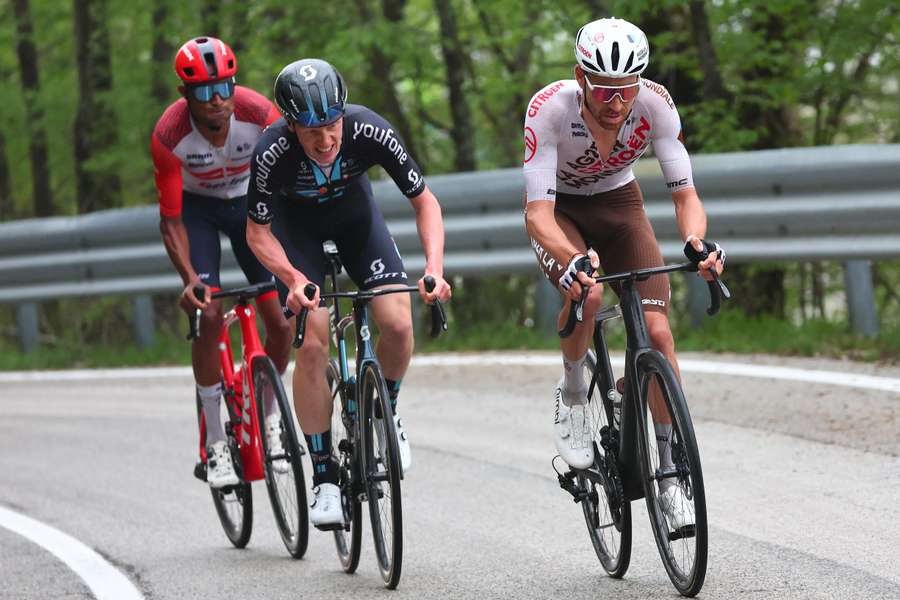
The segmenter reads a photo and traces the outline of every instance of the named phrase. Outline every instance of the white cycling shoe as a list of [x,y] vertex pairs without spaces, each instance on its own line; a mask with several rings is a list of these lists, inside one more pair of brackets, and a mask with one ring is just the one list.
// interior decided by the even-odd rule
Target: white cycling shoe
[[693,503],[686,498],[683,489],[677,485],[672,485],[664,492],[659,495],[660,505],[673,531],[677,531],[695,524],[695,517]]
[[589,415],[585,403],[574,403],[568,407],[563,401],[563,379],[561,379],[555,393],[556,404],[555,427],[555,442],[558,453],[567,464],[576,469],[586,469],[593,465],[594,459],[593,439]]
[[207,448],[207,481],[211,488],[219,488],[236,485],[240,482],[234,469],[233,462],[229,448],[225,441],[217,441]]
[[[404,474],[410,470],[411,464],[411,450],[407,434],[403,425],[402,419],[396,413],[393,417],[394,421],[401,468]],[[385,445],[383,437],[384,433],[380,423],[376,423],[374,428],[378,437],[379,447],[383,449]]]
[[310,507],[309,517],[312,524],[317,527],[343,524],[343,512],[340,489],[337,485],[330,483],[323,483],[313,488],[314,497]]
[[[281,435],[282,433],[280,415],[273,414],[266,417],[265,428],[267,445],[269,457],[284,456],[285,452],[283,447]],[[290,466],[285,458],[272,461],[272,467],[275,472],[281,474],[286,473],[290,470]]]

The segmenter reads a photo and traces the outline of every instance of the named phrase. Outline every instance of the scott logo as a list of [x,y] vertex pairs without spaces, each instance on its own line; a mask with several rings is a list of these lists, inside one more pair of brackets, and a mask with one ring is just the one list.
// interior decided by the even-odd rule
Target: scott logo
[[303,76],[305,81],[309,81],[315,78],[317,74],[316,69],[309,65],[305,65],[299,70],[299,74]]
[[371,263],[370,268],[373,275],[378,275],[384,272],[385,266],[382,261],[382,259],[378,258]]
[[263,202],[258,202],[256,206],[256,211],[258,216],[264,217],[268,214],[268,210],[267,205]]

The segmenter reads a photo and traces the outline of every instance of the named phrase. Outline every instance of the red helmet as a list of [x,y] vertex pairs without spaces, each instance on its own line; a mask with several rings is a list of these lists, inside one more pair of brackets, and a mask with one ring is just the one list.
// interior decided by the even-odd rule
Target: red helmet
[[200,37],[189,40],[181,46],[176,55],[174,65],[175,71],[185,84],[196,84],[228,78],[234,76],[237,71],[237,63],[235,55],[228,45],[215,37]]

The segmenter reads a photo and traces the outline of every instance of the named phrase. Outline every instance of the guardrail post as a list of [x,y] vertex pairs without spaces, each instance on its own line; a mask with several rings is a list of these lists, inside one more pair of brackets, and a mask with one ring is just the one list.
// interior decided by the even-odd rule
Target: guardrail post
[[17,325],[22,349],[24,353],[29,353],[37,350],[39,343],[39,334],[37,304],[33,302],[25,302],[18,305],[17,313]]
[[877,314],[874,299],[874,294],[871,267],[871,260],[852,260],[844,263],[844,276],[849,318],[852,328],[857,333],[871,338],[878,334],[878,325]]
[[539,276],[536,282],[535,297],[535,323],[538,331],[548,335],[556,335],[557,329],[557,323],[559,312],[562,307],[562,297],[556,288],[544,276]]
[[696,273],[683,273],[688,287],[687,298],[691,326],[695,328],[699,327],[704,323],[707,318],[706,310],[709,304],[709,294],[708,287],[704,279]]
[[154,317],[152,301],[152,297],[147,294],[139,294],[132,297],[133,318],[135,338],[140,348],[148,348],[154,344],[155,332]]

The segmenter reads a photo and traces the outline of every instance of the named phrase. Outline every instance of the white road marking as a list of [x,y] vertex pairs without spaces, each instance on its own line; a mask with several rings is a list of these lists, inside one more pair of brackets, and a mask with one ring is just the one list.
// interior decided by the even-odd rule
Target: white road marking
[[[681,371],[722,375],[807,382],[847,387],[879,390],[900,393],[900,378],[766,365],[758,365],[711,360],[681,359],[679,363]],[[193,374],[189,367],[164,367],[160,368],[134,368],[55,371],[0,372],[0,383],[87,381],[106,379],[147,379],[177,377],[189,377]],[[496,353],[474,353],[470,354],[448,354],[418,355],[413,358],[412,366],[555,366],[561,364],[561,357],[544,354],[527,355]],[[620,354],[612,356],[614,362],[622,363],[624,359]]]
[[20,535],[39,545],[57,557],[78,575],[87,585],[97,600],[143,600],[144,596],[139,592],[128,578],[96,552],[72,537],[52,527],[22,514],[0,506],[0,526]]

